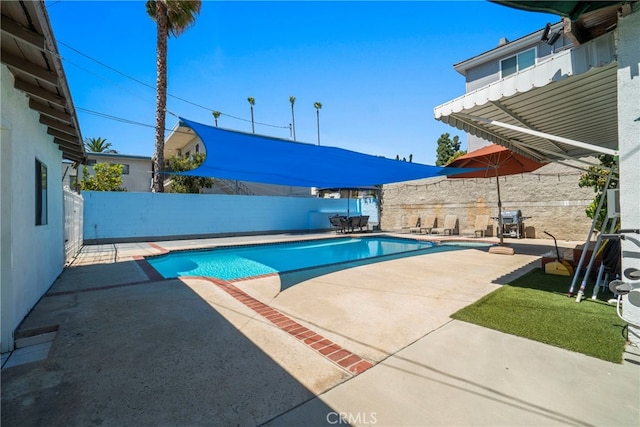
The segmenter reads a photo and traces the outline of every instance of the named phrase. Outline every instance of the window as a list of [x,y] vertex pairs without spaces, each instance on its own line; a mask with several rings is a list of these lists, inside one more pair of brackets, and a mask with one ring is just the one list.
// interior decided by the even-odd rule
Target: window
[[129,165],[127,164],[122,164],[122,174],[124,175],[128,175],[129,173]]
[[88,159],[86,164],[88,165],[86,166],[92,166],[96,164],[96,160],[94,159]]
[[36,226],[41,225],[46,225],[48,220],[47,211],[47,168],[45,164],[36,159],[35,163],[35,222]]
[[516,73],[532,66],[535,65],[535,49],[531,49],[520,53],[516,55],[505,59],[500,61],[501,69],[501,73],[503,78]]
[[200,152],[200,145],[198,142],[195,146],[195,152],[198,153]]

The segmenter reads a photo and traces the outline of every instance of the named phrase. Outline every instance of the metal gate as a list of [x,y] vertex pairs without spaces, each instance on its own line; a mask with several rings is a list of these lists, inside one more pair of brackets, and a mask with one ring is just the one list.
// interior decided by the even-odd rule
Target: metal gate
[[65,264],[69,264],[83,246],[83,208],[84,202],[82,196],[69,190],[66,186],[63,191],[64,199],[64,222],[65,254]]

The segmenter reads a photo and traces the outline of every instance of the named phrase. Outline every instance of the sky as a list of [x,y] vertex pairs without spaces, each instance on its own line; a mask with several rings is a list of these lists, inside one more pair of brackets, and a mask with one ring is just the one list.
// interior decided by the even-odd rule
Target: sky
[[[453,65],[496,47],[501,37],[514,40],[560,20],[559,16],[521,11],[484,1],[345,2],[203,1],[201,11],[192,27],[178,37],[168,39],[168,77],[167,128],[173,128],[179,117],[214,125],[213,110],[222,112],[217,125],[227,129],[252,132],[249,96],[254,98],[255,133],[286,139],[292,138],[290,95],[296,98],[294,107],[296,141],[318,144],[318,119],[314,103],[321,102],[319,113],[320,144],[391,158],[413,156],[413,162],[435,165],[438,138],[444,133],[459,135],[465,150],[467,135],[434,119],[433,108],[465,93],[465,78],[453,69]],[[152,157],[154,150],[156,53],[156,23],[146,14],[145,1],[45,1],[75,106],[83,138],[105,138],[119,153]]]

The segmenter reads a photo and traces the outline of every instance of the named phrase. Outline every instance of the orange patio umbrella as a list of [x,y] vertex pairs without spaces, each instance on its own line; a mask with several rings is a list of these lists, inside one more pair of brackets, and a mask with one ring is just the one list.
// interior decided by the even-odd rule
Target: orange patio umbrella
[[498,195],[498,229],[500,232],[500,244],[503,244],[502,206],[500,192],[499,177],[534,171],[544,165],[544,164],[516,153],[503,146],[492,144],[468,153],[456,159],[446,166],[461,168],[485,168],[482,170],[461,174],[448,176],[448,178],[487,178],[495,176]]

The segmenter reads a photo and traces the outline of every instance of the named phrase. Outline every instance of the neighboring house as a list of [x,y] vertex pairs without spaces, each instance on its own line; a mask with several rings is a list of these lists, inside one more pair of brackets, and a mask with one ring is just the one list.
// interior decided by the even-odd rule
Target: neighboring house
[[[540,31],[456,65],[456,69],[467,76],[468,93],[434,108],[435,118],[477,137],[499,144],[538,160],[561,163],[571,160],[581,162],[588,156],[607,154],[618,158],[619,174],[618,178],[620,227],[624,232],[621,239],[623,280],[640,284],[625,272],[640,268],[640,192],[640,75],[640,2],[615,1],[611,2],[584,2],[588,10],[576,8],[573,17],[565,17],[547,33]],[[623,298],[623,313],[630,322],[628,337],[633,344],[640,344],[640,303],[638,293]],[[532,2],[507,2],[513,6],[535,11],[548,11],[553,5],[562,6],[562,2],[546,2],[542,6]],[[550,55],[545,52],[554,39],[558,45]],[[526,50],[534,44],[536,53],[533,60]],[[571,40],[571,47],[562,39],[563,35]],[[564,222],[573,221],[575,217],[565,216]],[[514,67],[514,55],[516,59],[515,73],[508,74]],[[521,69],[518,55],[522,55],[523,65]],[[544,40],[559,31],[561,35]],[[566,16],[560,9],[557,14]]]
[[[503,210],[521,210],[524,216],[531,217],[524,224],[529,230],[528,237],[546,238],[544,230],[556,235],[561,239],[580,240],[585,238],[591,226],[591,221],[584,212],[593,199],[593,190],[589,188],[580,188],[578,184],[582,170],[576,169],[576,162],[571,162],[571,166],[552,162],[530,174],[501,178],[501,183]],[[436,178],[425,181],[421,194],[415,194],[413,183],[394,186],[385,185],[383,227],[391,229],[404,227],[409,217],[426,213],[436,214],[440,222],[448,214],[458,215],[460,229],[471,227],[477,214],[497,217],[497,196],[494,179],[458,179]],[[563,34],[563,23],[559,22],[512,41],[503,38],[498,41],[496,47],[453,65],[454,69],[465,77],[465,94],[483,94],[495,87],[496,91],[490,95],[499,98],[501,81],[522,73],[569,50],[574,45],[569,37]],[[473,151],[494,142],[467,132],[467,151]],[[492,221],[491,232],[495,234],[496,221]],[[503,108],[503,117],[509,113]],[[404,185],[402,192],[396,189]],[[488,101],[486,105],[495,105]]]
[[[573,46],[572,40],[563,34],[563,25],[561,21],[545,28],[512,41],[505,38],[500,39],[496,48],[483,53],[454,65],[454,69],[465,77],[465,92],[468,93],[488,87],[504,78],[517,74],[534,66]],[[473,151],[491,143],[487,140],[471,134],[467,134],[468,151]]]
[[[312,193],[311,188],[307,187],[286,186],[231,180],[216,178],[212,188],[203,188],[201,192],[208,194],[234,194],[276,196],[312,197]],[[189,156],[198,153],[207,153],[204,144],[191,128],[180,126],[178,122],[174,127],[165,141],[164,149],[165,165],[168,167],[170,156]],[[165,182],[165,191],[170,191],[171,185],[171,178],[169,175]],[[209,153],[209,155],[215,155],[215,153]]]
[[0,279],[1,305],[0,348],[3,353],[14,349],[14,332],[26,315],[45,293],[63,270],[65,259],[65,218],[61,163],[65,159],[75,162],[85,162],[85,153],[74,107],[46,9],[43,1],[2,1],[2,45],[0,70],[1,82],[0,217]]
[[[100,163],[120,164],[123,166],[122,177],[122,187],[129,192],[151,192],[152,162],[151,157],[144,156],[128,155],[116,153],[105,153],[87,152],[87,166],[89,173],[93,174],[93,165]],[[72,171],[73,175],[77,174],[79,180],[82,180],[83,174],[83,169],[81,165],[77,171]],[[68,178],[65,178],[65,182],[76,182],[71,174]]]

